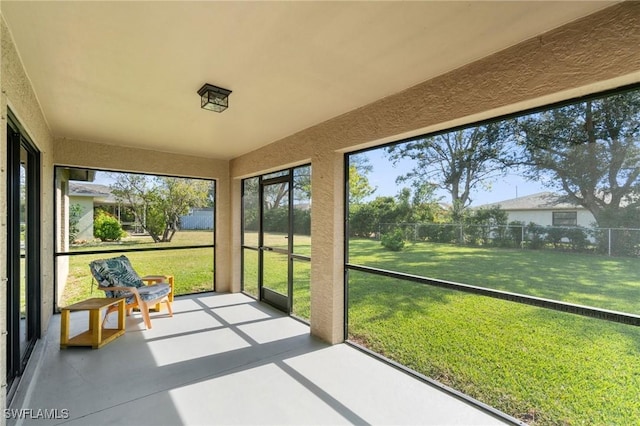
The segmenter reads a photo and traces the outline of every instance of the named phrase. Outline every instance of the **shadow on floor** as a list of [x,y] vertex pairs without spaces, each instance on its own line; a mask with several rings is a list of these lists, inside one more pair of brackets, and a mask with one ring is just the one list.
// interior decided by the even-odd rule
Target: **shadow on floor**
[[[453,424],[475,425],[502,424],[500,420],[344,344],[330,346],[310,336],[309,327],[242,294],[223,294],[207,293],[175,298],[173,319],[162,312],[152,314],[153,329],[145,330],[139,313],[128,317],[126,334],[98,350],[79,348],[59,349],[59,315],[53,318],[46,337],[39,342],[21,385],[13,401],[8,424],[133,425],[290,424]],[[71,317],[72,334],[87,327],[86,313],[76,312]],[[115,326],[117,316],[110,315],[106,327]]]

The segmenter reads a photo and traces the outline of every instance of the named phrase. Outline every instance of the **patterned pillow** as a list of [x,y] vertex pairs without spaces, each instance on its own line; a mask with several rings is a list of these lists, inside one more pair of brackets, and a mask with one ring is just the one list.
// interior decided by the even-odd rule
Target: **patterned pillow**
[[99,259],[91,262],[89,264],[90,269],[93,276],[101,287],[107,287],[111,285],[106,279],[103,274],[103,271],[106,271],[106,267],[104,264],[105,261],[103,259]]
[[[89,264],[90,269],[93,276],[96,280],[101,288],[106,288],[112,286],[112,283],[105,277],[108,272],[108,268],[105,259],[99,259],[91,262]],[[105,290],[105,295],[110,298],[119,297],[126,297],[130,295],[130,292],[118,291],[109,291]]]
[[133,287],[139,288],[145,284],[133,268],[129,260],[125,255],[119,257],[94,261],[90,265],[94,271],[97,279],[102,286]]

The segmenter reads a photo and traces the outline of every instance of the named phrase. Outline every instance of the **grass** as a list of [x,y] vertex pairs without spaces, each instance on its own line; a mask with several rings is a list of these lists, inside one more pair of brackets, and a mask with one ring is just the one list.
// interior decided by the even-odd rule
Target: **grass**
[[[640,418],[640,332],[639,328],[494,299],[351,271],[349,275],[349,333],[351,339],[407,366],[531,424],[636,424]],[[576,254],[458,247],[433,244],[412,244],[403,252],[387,252],[375,241],[351,240],[349,262],[489,287],[633,312],[637,312],[633,298],[638,301],[639,273],[636,259],[606,258]]]
[[460,246],[430,243],[409,243],[401,253],[384,250],[377,241],[351,239],[350,244],[350,263],[463,283],[567,302],[632,313],[639,313],[640,287],[640,262],[636,259],[542,250],[498,249]]
[[[310,275],[311,265],[309,261],[294,260],[293,267],[293,307],[292,314],[304,319],[310,320]],[[286,295],[287,291],[288,257],[285,255],[273,252],[264,252],[264,286],[270,289]],[[258,252],[254,250],[244,250],[244,291],[258,298]],[[311,236],[299,235],[294,235],[294,253],[299,255],[310,256],[311,250]],[[271,233],[265,236],[265,245],[271,247],[288,248],[281,242],[286,241],[283,234]],[[245,233],[245,241],[257,241],[257,235],[253,233]]]
[[[174,275],[176,295],[213,290],[214,262],[213,248],[198,248],[198,249],[134,252],[125,253],[132,263],[139,275],[164,274]],[[88,264],[94,259],[119,256],[121,254],[92,254],[61,257],[62,261],[69,259],[69,273],[65,289],[60,301],[60,306],[65,306],[90,297],[104,297],[104,293],[98,290],[89,270]],[[213,240],[211,232],[195,231],[184,231],[176,234],[171,243],[155,243],[148,237],[136,237],[128,238],[119,243],[90,244],[74,248],[73,252],[102,249],[107,250],[119,248],[176,247],[187,245],[210,244]]]
[[125,249],[150,248],[156,248],[175,247],[195,245],[211,245],[214,241],[214,233],[211,231],[177,231],[174,235],[170,242],[155,243],[149,235],[131,235],[124,238],[119,241],[109,242],[102,242],[96,240],[81,244],[71,245],[70,252],[76,252],[102,250]]

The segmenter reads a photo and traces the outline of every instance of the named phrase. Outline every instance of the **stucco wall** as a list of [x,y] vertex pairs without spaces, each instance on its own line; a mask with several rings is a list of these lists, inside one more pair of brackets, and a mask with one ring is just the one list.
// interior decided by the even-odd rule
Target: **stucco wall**
[[93,197],[85,197],[69,196],[69,206],[79,205],[80,214],[77,226],[78,228],[78,233],[76,236],[76,240],[85,240],[90,241],[94,239],[93,232],[93,222],[94,218],[93,201]]
[[[283,139],[253,152],[232,160],[230,169],[232,178],[237,179],[311,160],[313,171],[311,314],[312,332],[330,343],[342,340],[343,273],[342,232],[343,215],[341,203],[344,191],[344,173],[340,154],[344,152],[530,108],[640,81],[640,3],[628,2],[607,9],[448,73]],[[240,191],[233,193],[234,217],[240,209]],[[234,286],[239,286],[240,273],[238,263],[233,264]],[[236,238],[232,250],[239,257],[240,248]]]
[[[49,130],[24,69],[3,18],[0,22],[0,41],[1,45],[0,68],[0,115],[3,125],[0,135],[0,194],[3,194],[0,202],[2,229],[0,236],[0,256],[3,260],[0,264],[0,276],[4,280],[7,276],[6,252],[7,240],[6,226],[7,208],[6,195],[7,169],[6,139],[7,108],[10,108],[32,141],[41,152],[41,187],[42,191],[41,214],[41,292],[42,296],[41,307],[41,326],[43,331],[46,329],[53,310],[53,243],[54,239],[53,218],[53,177],[52,140]],[[6,374],[6,338],[3,334],[0,346],[0,375],[4,384]],[[0,330],[6,330],[6,293],[3,289],[0,293]],[[0,406],[5,407],[5,388],[0,394]]]
[[[52,138],[36,98],[5,23],[2,20],[2,34],[1,85],[2,91],[1,102],[3,122],[6,126],[7,107],[11,109],[32,141],[41,152],[41,187],[42,191],[41,214],[41,225],[42,235],[41,239],[42,329],[46,330],[49,319],[52,314],[53,286],[53,243],[54,239],[53,220],[53,195]],[[6,150],[2,157],[2,173],[0,177],[2,194],[6,194]],[[3,150],[6,149],[6,129],[1,132]],[[6,277],[6,264],[2,263],[1,276]],[[6,217],[6,201],[3,197],[3,217]],[[3,234],[4,241],[0,242],[3,250],[6,246],[6,234]],[[0,301],[0,305],[4,311],[7,303]],[[5,318],[5,314],[0,314],[0,318]]]

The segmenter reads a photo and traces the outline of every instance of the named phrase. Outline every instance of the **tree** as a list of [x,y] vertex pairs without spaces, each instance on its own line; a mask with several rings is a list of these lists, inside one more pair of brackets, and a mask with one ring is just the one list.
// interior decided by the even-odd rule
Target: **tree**
[[243,207],[243,229],[247,231],[257,231],[259,228],[259,206],[260,202],[259,197],[259,179],[258,177],[243,179],[243,195],[242,199]]
[[158,184],[158,198],[154,210],[158,210],[161,212],[164,224],[164,228],[161,241],[170,241],[175,233],[179,228],[179,224],[180,216],[188,214],[191,208],[204,207],[208,205],[210,197],[211,182],[203,180],[167,177],[157,177],[156,181]]
[[110,187],[117,200],[126,204],[130,207],[136,220],[151,237],[156,242],[170,242],[175,233],[179,228],[179,220],[180,216],[187,214],[191,208],[207,206],[211,204],[211,182],[203,180],[168,177],[154,177],[143,175],[122,173],[116,175],[115,181]]
[[517,119],[518,141],[522,149],[519,164],[528,166],[526,173],[528,178],[535,179],[563,192],[567,200],[585,207],[592,213],[600,227],[638,226],[640,222],[638,199],[640,192],[640,92],[634,91],[582,102]]
[[380,230],[381,223],[387,225],[406,221],[407,210],[406,207],[396,202],[395,197],[384,196],[380,196],[369,202],[356,205],[350,210],[349,217],[349,231],[351,236],[370,237]]
[[370,201],[350,206],[349,215],[349,232],[351,236],[370,237],[380,231],[385,231],[402,223],[419,223],[440,221],[443,210],[433,198],[431,190],[427,185],[412,192],[410,188],[402,188],[395,197],[385,196],[380,196]]
[[281,182],[283,183],[264,185],[263,188],[263,204],[264,210],[270,210],[276,208],[286,207],[288,203],[289,189],[289,184],[286,182]]
[[376,188],[371,185],[368,179],[368,174],[372,171],[372,167],[366,154],[354,154],[349,157],[348,180],[349,178],[349,200],[350,204],[361,204],[366,199],[375,193]]
[[369,202],[364,201],[374,194],[376,190],[369,182],[367,175],[372,171],[372,167],[366,154],[353,154],[348,157],[349,161],[348,166],[348,179],[349,221],[349,229],[350,235],[355,236],[369,237],[376,233],[380,219],[381,211],[377,210],[381,197]]
[[405,159],[414,160],[414,166],[410,171],[397,178],[397,182],[411,182],[415,187],[427,183],[436,188],[444,189],[450,194],[454,221],[460,220],[464,209],[471,203],[473,191],[476,186],[489,183],[492,179],[504,173],[504,166],[501,160],[506,142],[504,124],[495,123],[445,133],[416,140],[386,148],[388,156],[394,165]]
[[437,222],[442,221],[444,211],[438,202],[438,198],[435,193],[437,188],[433,185],[428,183],[423,183],[413,185],[413,194],[411,200],[411,216],[410,221],[418,223],[433,222]]
[[467,226],[464,227],[464,237],[466,241],[475,244],[487,245],[492,243],[504,241],[506,232],[506,225],[508,221],[508,213],[500,208],[499,205],[494,207],[490,207],[474,209],[470,209],[465,212],[465,216],[463,221]]
[[160,240],[154,227],[149,228],[147,221],[147,212],[154,203],[156,196],[154,189],[151,186],[151,178],[144,175],[120,173],[115,173],[110,176],[115,180],[110,186],[111,191],[118,202],[127,205],[131,210],[135,219],[152,238],[156,243]]
[[371,186],[367,177],[359,172],[356,165],[351,164],[349,167],[349,201],[353,204],[361,204],[364,200],[375,192],[375,188]]
[[303,200],[307,201],[311,199],[311,183],[312,171],[311,166],[301,166],[293,169],[293,189],[294,205],[296,200]]

